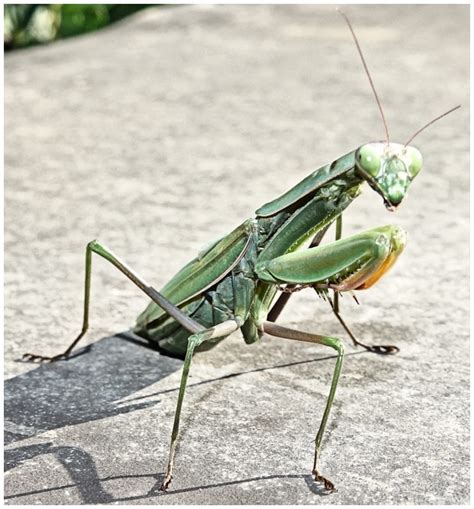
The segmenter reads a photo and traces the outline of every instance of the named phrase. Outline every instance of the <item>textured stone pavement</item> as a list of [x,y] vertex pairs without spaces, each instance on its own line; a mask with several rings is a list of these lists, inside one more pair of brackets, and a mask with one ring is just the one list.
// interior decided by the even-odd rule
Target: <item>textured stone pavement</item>
[[[157,491],[165,463],[182,362],[167,358],[132,341],[125,332],[148,300],[103,260],[94,259],[91,329],[83,345],[94,345],[68,362],[40,366],[18,362],[25,350],[53,355],[64,349],[81,327],[84,247],[87,241],[98,237],[158,287],[205,244],[235,227],[261,204],[281,194],[314,169],[370,140],[384,137],[380,118],[347,27],[332,7],[296,6],[188,7],[147,11],[98,33],[11,54],[5,58],[6,110],[6,332],[5,337],[6,501],[11,504],[135,503],[140,504],[292,504],[469,503],[469,388],[468,283],[469,95],[468,72],[469,10],[468,6],[348,6],[386,112],[393,139],[403,142],[422,124],[459,102],[464,106],[415,140],[425,157],[425,166],[396,215],[385,210],[379,197],[368,188],[345,215],[344,235],[388,223],[398,223],[410,233],[407,249],[389,276],[368,292],[360,293],[361,307],[348,298],[341,300],[345,318],[365,341],[397,343],[402,349],[397,356],[384,357],[357,351],[350,345],[321,457],[321,470],[337,484],[338,492],[327,496],[309,478],[314,441],[335,361],[332,352],[317,346],[265,337],[258,345],[246,346],[237,333],[211,352],[196,356],[185,403],[175,479],[167,496]],[[322,301],[306,290],[293,297],[280,322],[305,330],[346,337]]]

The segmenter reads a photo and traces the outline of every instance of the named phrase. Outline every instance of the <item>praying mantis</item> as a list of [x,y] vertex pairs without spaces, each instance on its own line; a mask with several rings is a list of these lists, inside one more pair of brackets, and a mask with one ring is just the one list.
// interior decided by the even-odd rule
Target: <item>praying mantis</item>
[[[319,461],[323,437],[335,396],[344,358],[344,345],[339,338],[279,326],[276,321],[293,293],[306,288],[312,289],[329,303],[332,311],[355,344],[375,353],[392,354],[399,350],[393,345],[366,345],[358,340],[341,317],[339,306],[339,294],[369,289],[393,266],[406,244],[406,234],[399,226],[387,225],[342,238],[342,215],[351,203],[359,196],[364,183],[380,195],[387,210],[395,211],[407,194],[407,189],[423,167],[421,152],[409,143],[428,126],[459,107],[455,107],[432,120],[412,135],[405,144],[391,142],[383,111],[356,36],[345,14],[341,13],[349,26],[379,108],[385,129],[386,140],[365,144],[313,172],[287,192],[257,209],[254,217],[245,221],[230,233],[211,244],[186,265],[159,291],[152,286],[103,244],[95,240],[86,245],[84,311],[81,332],[65,352],[52,357],[26,353],[23,359],[33,361],[55,361],[68,358],[73,349],[88,330],[92,265],[92,253],[97,254],[110,262],[150,298],[151,302],[137,319],[134,332],[152,342],[162,353],[183,358],[184,362],[171,438],[169,457],[161,489],[165,492],[173,477],[182,408],[192,359],[195,353],[210,349],[240,328],[246,344],[256,343],[266,334],[281,338],[324,345],[335,350],[337,356],[327,401],[315,440],[315,448],[312,472],[316,481],[322,483],[327,491],[335,490],[333,482],[319,472]],[[320,244],[332,224],[336,226],[335,242]]]

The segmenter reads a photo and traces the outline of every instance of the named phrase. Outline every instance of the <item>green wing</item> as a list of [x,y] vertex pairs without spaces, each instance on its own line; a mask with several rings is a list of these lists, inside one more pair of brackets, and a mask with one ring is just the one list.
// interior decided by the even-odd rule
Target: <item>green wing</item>
[[[238,227],[228,235],[219,240],[203,251],[180,270],[160,291],[166,298],[176,305],[184,304],[223,279],[236,265],[245,253],[250,242],[252,234],[255,230],[256,224],[255,220],[249,219]],[[138,316],[135,331],[143,329],[149,324],[166,316],[166,312],[153,302]]]
[[332,163],[324,166],[316,170],[311,174],[291,189],[281,196],[259,208],[256,212],[257,217],[267,217],[272,216],[292,205],[324,185],[331,180],[353,168],[355,164],[355,150],[338,159]]

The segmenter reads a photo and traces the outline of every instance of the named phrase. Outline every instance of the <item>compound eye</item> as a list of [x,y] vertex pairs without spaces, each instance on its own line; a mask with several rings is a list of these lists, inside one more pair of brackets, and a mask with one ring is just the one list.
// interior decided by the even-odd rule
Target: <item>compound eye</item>
[[358,156],[358,160],[360,167],[373,177],[376,177],[379,173],[381,161],[379,156],[376,152],[372,147],[366,145],[360,148]]
[[406,150],[407,158],[407,170],[410,177],[412,179],[418,174],[422,167],[423,163],[423,159],[421,154],[419,150],[413,147],[408,146]]

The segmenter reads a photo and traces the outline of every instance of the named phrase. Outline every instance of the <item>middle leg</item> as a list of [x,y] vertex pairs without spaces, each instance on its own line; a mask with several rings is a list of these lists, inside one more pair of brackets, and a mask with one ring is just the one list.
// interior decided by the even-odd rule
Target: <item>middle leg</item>
[[328,479],[320,474],[318,470],[318,459],[320,455],[321,443],[335,395],[336,390],[342,366],[344,351],[343,343],[337,338],[304,332],[284,327],[267,321],[261,325],[261,330],[271,335],[282,338],[321,344],[335,349],[337,353],[337,358],[330,389],[322,419],[315,439],[315,452],[312,472],[316,481],[322,482],[328,491],[334,491],[336,486]]
[[[367,345],[359,341],[352,332],[345,322],[340,314],[339,306],[336,307],[336,300],[332,301],[329,295],[327,299],[330,305],[333,312],[340,323],[352,340],[355,346],[361,346],[367,350],[375,353],[382,354],[393,354],[399,352],[399,347],[392,345]],[[335,300],[338,295],[338,292],[335,292]]]

